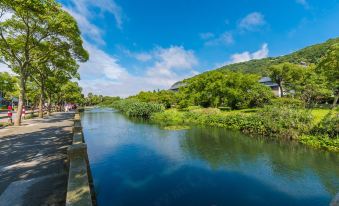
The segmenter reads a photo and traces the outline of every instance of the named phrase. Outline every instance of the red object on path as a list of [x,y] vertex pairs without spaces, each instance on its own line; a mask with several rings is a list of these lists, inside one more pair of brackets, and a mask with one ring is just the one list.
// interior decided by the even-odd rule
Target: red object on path
[[12,111],[12,106],[8,106],[8,121],[11,125],[12,123],[12,114],[13,116]]
[[22,112],[22,116],[25,120],[25,116],[26,112],[25,107],[23,107]]

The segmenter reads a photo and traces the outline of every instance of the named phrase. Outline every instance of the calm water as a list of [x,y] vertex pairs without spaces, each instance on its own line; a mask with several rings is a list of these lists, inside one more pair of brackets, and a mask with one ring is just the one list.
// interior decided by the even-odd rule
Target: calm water
[[339,190],[339,156],[335,154],[311,149],[295,144],[281,143],[245,136],[240,133],[218,128],[193,128],[189,130],[175,131],[169,131],[163,130],[157,126],[138,121],[134,121],[116,112],[106,109],[93,109],[85,112],[82,118],[84,133],[88,148],[90,163],[99,205],[125,206],[129,205],[148,206],[168,205],[175,206],[210,206],[233,205],[328,205],[332,198]]

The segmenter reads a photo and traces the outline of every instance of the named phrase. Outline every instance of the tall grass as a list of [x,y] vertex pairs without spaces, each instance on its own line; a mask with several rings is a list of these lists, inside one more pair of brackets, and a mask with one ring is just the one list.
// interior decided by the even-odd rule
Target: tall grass
[[147,103],[132,99],[127,99],[123,100],[115,101],[112,106],[116,109],[122,112],[131,117],[139,117],[148,119],[154,113],[159,113],[164,111],[165,109],[163,105],[155,103]]

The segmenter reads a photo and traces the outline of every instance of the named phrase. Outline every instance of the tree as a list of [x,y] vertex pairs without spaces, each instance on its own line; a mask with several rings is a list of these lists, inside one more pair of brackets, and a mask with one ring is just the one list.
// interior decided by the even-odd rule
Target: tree
[[293,95],[298,98],[305,102],[306,105],[309,106],[322,100],[330,96],[331,92],[328,88],[328,83],[326,78],[321,74],[316,74],[314,65],[310,65],[300,70],[300,69],[295,70],[291,71],[291,77],[288,81],[287,87],[289,91],[293,91],[294,93]]
[[61,93],[63,94],[61,100],[61,101],[71,103],[82,103],[84,102],[84,98],[82,92],[82,88],[77,84],[79,83],[75,82],[68,81],[66,84],[61,87]]
[[182,87],[179,92],[180,99],[179,106],[199,105],[205,107],[211,107],[227,106],[235,109],[239,109],[258,106],[261,106],[265,103],[269,102],[273,95],[269,88],[259,83],[259,76],[251,74],[247,74],[232,72],[223,73],[214,71],[203,74],[190,79],[186,80],[186,86]]
[[62,10],[61,6],[53,0],[36,1],[16,0],[2,0],[0,3],[0,19],[7,13],[12,16],[8,19],[3,19],[0,23],[0,62],[8,65],[19,77],[19,86],[20,90],[18,110],[15,125],[20,125],[22,109],[26,93],[26,83],[29,76],[34,73],[32,66],[40,65],[49,60],[51,53],[58,51],[50,49],[43,53],[41,49],[46,45],[63,45],[68,48],[73,57],[79,61],[86,61],[88,58],[88,54],[83,48],[79,30],[76,22],[73,17],[69,15],[66,11]]
[[337,102],[339,98],[339,44],[337,43],[330,47],[330,48],[326,54],[321,60],[319,64],[317,66],[316,71],[326,77],[329,87],[332,91],[334,96],[334,100],[331,108],[335,108],[337,104]]
[[[54,78],[49,78],[55,75],[63,79],[65,83],[69,80],[73,78],[81,79],[77,71],[79,66],[72,56],[69,50],[64,46],[54,42],[49,42],[49,44],[45,44],[41,50],[45,52],[49,50],[54,50],[57,52],[51,52],[47,61],[36,65],[31,65],[34,72],[31,76],[34,81],[38,84],[40,88],[39,109],[39,118],[43,117],[43,104],[45,99],[46,93],[46,81],[50,80],[61,81]],[[48,112],[50,114],[50,102],[48,103],[49,107]],[[48,101],[52,100],[49,97],[48,99]]]
[[301,78],[298,76],[302,74],[300,72],[304,69],[302,66],[286,62],[280,64],[274,65],[268,68],[269,72],[269,77],[276,83],[277,83],[281,92],[281,96],[284,96],[285,93],[289,91],[289,89],[293,86],[290,82],[294,79]]
[[6,94],[11,93],[16,91],[16,88],[17,78],[16,78],[12,76],[7,72],[0,72],[0,93],[2,93],[3,98],[4,96],[5,98]]

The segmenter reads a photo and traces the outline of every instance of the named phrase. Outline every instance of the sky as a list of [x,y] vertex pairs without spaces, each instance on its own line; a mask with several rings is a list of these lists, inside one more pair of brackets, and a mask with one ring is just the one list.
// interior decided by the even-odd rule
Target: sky
[[141,91],[149,91],[168,88],[175,82],[227,64],[287,54],[307,46],[325,41],[339,36],[339,0],[195,0],[58,0],[67,11],[76,19],[81,30],[85,48],[90,54],[89,61],[80,65],[81,85],[85,94],[91,92],[98,94],[124,97],[135,94]]

